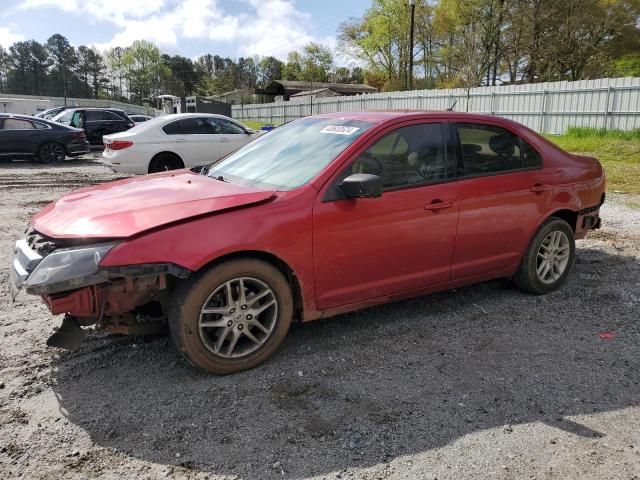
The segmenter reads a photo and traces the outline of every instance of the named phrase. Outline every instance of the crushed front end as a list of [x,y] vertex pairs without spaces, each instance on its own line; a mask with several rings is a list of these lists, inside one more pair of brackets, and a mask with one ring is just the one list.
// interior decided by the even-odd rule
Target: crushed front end
[[165,329],[167,306],[173,279],[187,277],[191,271],[172,264],[148,264],[106,268],[99,266],[102,260],[119,241],[71,240],[49,238],[28,227],[24,237],[16,242],[14,259],[10,271],[10,284],[12,299],[23,288],[27,294],[40,295],[53,314],[65,314],[63,325],[48,341],[48,345],[76,349],[84,337],[83,327],[94,325],[114,333],[143,335],[157,333]]

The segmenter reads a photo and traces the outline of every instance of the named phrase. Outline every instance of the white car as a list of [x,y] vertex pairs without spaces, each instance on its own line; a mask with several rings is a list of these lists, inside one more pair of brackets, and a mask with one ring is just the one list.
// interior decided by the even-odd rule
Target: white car
[[199,113],[169,115],[152,119],[123,132],[104,136],[103,141],[104,145],[103,160],[119,173],[144,174],[209,164],[220,159],[256,138],[261,134],[230,118],[222,115]]
[[146,115],[136,114],[132,114],[127,116],[137,125],[152,119],[154,117],[151,117]]

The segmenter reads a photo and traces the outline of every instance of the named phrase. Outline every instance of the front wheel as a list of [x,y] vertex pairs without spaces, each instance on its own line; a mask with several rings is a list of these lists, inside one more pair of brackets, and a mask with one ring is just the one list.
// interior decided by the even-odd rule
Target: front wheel
[[41,163],[49,164],[54,163],[59,163],[65,160],[65,151],[64,147],[60,144],[55,142],[47,142],[40,147],[38,154],[38,158]]
[[193,365],[211,373],[227,374],[255,367],[270,357],[277,349],[287,334],[293,315],[293,300],[290,286],[281,272],[268,263],[251,259],[228,261],[192,277],[178,287],[173,296],[172,308],[169,314],[169,324],[172,337],[178,349]]
[[517,286],[526,291],[536,294],[545,294],[553,291],[560,287],[567,277],[573,264],[575,255],[575,243],[574,232],[567,222],[561,219],[552,217],[541,226],[531,241],[519,267],[513,279]]

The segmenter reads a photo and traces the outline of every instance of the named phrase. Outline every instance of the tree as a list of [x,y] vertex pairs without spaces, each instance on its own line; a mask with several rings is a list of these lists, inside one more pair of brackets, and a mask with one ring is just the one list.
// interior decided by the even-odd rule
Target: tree
[[632,55],[626,55],[618,59],[615,63],[613,71],[613,75],[622,77],[627,76],[640,76],[640,54],[636,54]]
[[166,66],[171,70],[172,74],[167,80],[167,84],[169,88],[170,93],[177,96],[189,96],[193,95],[200,77],[200,72],[196,69],[193,61],[185,57],[178,55],[173,56],[165,55],[161,55]]
[[[124,55],[124,49],[121,47],[114,47],[106,52],[105,56],[108,72],[111,78],[112,88],[112,97],[122,100],[124,96],[123,91],[124,65],[123,59]],[[117,77],[118,93],[116,97],[116,84],[115,80]]]
[[268,56],[261,59],[259,63],[258,76],[258,85],[263,88],[274,80],[283,79],[283,72],[285,64],[283,62],[272,56]]
[[385,78],[383,89],[394,90],[403,88],[406,83],[409,47],[408,37],[409,25],[407,0],[374,0],[371,8],[367,10],[361,19],[353,19],[340,25],[340,48],[345,54],[365,63],[369,71],[378,79]]
[[302,80],[303,64],[303,58],[299,51],[293,51],[288,54],[286,63],[282,71],[282,79],[287,80]]
[[6,91],[7,87],[7,79],[10,67],[11,58],[8,52],[0,44],[0,92]]
[[302,65],[303,68],[300,80],[312,82],[326,82],[333,69],[333,54],[329,48],[317,43],[311,42],[303,48]]
[[57,82],[53,82],[55,86],[59,84],[59,88],[53,88],[53,94],[62,94],[66,100],[67,95],[68,79],[70,75],[70,71],[75,65],[77,61],[75,50],[70,44],[67,38],[59,34],[53,34],[47,41],[46,48],[52,60],[54,68],[57,77]]
[[171,70],[167,67],[157,46],[145,40],[136,40],[130,46],[125,49],[122,59],[126,79],[129,85],[128,89],[133,101],[137,103],[141,103],[145,100],[160,93],[162,82],[171,75]]

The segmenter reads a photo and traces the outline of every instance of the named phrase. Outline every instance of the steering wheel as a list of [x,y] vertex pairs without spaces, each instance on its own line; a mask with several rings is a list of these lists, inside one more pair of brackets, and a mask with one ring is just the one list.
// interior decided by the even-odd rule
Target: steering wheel
[[[382,162],[371,154],[365,151],[356,161],[353,166],[359,166],[362,170],[363,166],[366,171],[362,172],[362,173],[366,173],[380,176],[383,173],[384,169]],[[360,173],[360,172],[352,172],[355,173]]]

